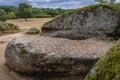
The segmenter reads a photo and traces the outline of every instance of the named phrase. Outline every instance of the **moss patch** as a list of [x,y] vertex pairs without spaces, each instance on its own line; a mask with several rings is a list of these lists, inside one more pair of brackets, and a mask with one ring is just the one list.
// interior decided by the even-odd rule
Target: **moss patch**
[[32,34],[30,35],[35,34],[39,34],[40,32],[40,30],[36,28],[31,28],[25,33],[28,34]]
[[115,46],[108,51],[106,55],[101,58],[94,67],[88,74],[84,80],[120,80],[120,39]]
[[107,4],[94,4],[96,5],[92,5],[81,8],[76,9],[65,13],[55,17],[55,18],[48,22],[48,23],[54,21],[54,20],[65,16],[69,14],[72,14],[76,12],[84,11],[88,11],[96,8],[101,6],[111,9],[113,8],[109,5]]

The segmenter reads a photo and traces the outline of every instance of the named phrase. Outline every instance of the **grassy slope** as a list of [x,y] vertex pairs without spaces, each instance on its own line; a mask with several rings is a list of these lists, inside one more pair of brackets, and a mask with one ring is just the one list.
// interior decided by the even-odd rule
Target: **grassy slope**
[[95,66],[86,77],[84,80],[120,80],[120,39],[117,44],[107,52],[107,54],[100,59]]

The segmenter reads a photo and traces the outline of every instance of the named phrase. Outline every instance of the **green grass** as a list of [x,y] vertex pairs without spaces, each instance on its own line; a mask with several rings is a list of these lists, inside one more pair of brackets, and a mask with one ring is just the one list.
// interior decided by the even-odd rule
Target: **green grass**
[[112,48],[108,51],[106,55],[101,58],[94,67],[88,74],[84,80],[120,80],[120,39],[115,46],[112,47],[114,48]]

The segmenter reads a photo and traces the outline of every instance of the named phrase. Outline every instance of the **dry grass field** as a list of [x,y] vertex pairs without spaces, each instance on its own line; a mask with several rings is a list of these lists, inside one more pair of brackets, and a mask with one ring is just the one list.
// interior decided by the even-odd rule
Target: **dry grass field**
[[38,28],[42,27],[42,25],[46,22],[50,21],[52,18],[32,18],[28,19],[28,20],[26,23],[24,19],[19,19],[11,20],[7,20],[7,23],[12,23],[16,25],[20,26],[21,29],[28,29],[32,27],[34,27]]

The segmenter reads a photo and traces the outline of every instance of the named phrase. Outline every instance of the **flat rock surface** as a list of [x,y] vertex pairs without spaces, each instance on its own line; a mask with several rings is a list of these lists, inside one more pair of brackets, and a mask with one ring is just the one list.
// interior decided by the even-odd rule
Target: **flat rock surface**
[[35,73],[42,73],[51,72],[55,74],[56,72],[58,73],[62,73],[67,72],[70,74],[82,74],[84,75],[88,69],[87,65],[89,68],[94,65],[97,60],[102,56],[103,56],[108,49],[112,47],[115,42],[103,40],[98,38],[94,38],[83,40],[72,40],[61,38],[53,38],[41,36],[23,36],[21,37],[16,38],[9,43],[7,47],[5,56],[6,58],[6,64],[12,69],[18,72],[23,72],[28,74]]
[[39,52],[37,53],[45,53],[51,56],[55,55],[56,56],[61,57],[82,58],[99,58],[104,55],[104,54],[114,43],[114,42],[103,40],[98,38],[97,40],[97,38],[93,38],[84,40],[71,40],[63,38],[53,38],[41,36],[25,36],[23,37],[19,37],[13,40],[13,42],[12,40],[10,44],[19,44],[17,43],[25,44],[32,47],[33,48],[37,51]]

